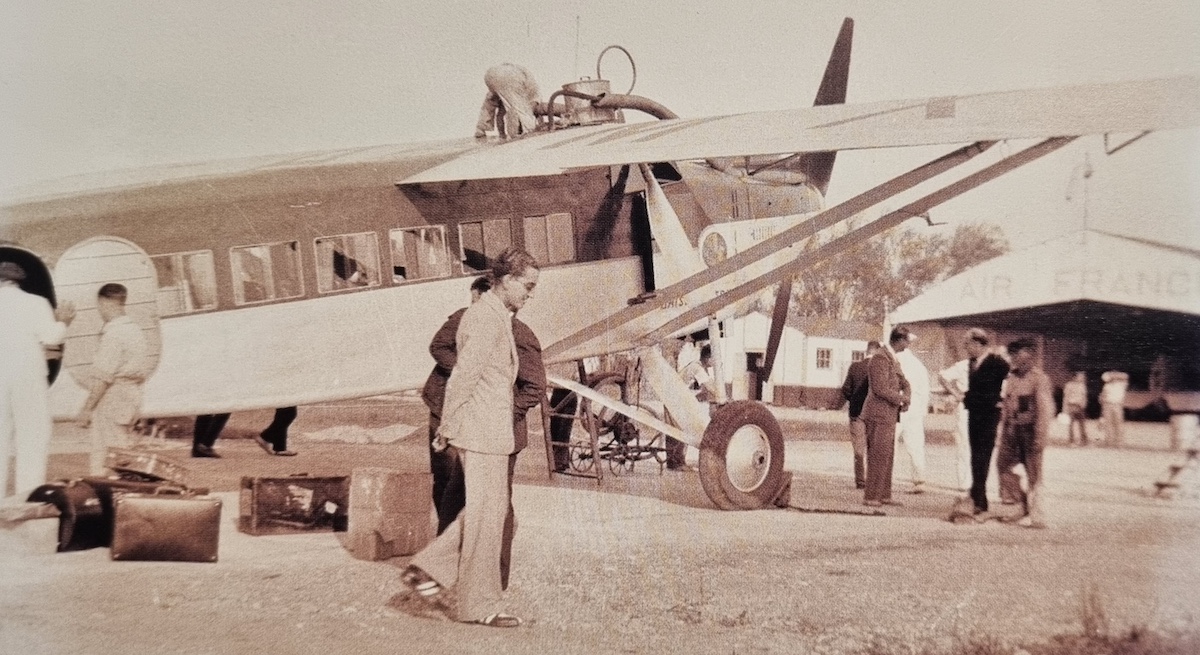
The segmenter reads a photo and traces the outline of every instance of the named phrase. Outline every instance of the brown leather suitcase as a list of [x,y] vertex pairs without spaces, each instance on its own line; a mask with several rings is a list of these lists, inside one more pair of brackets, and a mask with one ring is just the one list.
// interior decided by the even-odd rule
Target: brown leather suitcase
[[208,488],[189,488],[169,482],[160,482],[141,481],[110,477],[85,477],[78,480],[92,488],[99,500],[103,514],[104,528],[100,544],[108,547],[111,543],[114,520],[114,500],[121,494],[130,493],[184,495],[207,495]]
[[213,497],[191,495],[119,493],[114,496],[113,506],[114,516],[111,549],[112,560],[217,562],[221,506],[221,499]]
[[243,477],[241,484],[238,530],[253,535],[286,534],[317,532],[341,532],[346,530],[348,510],[349,476],[318,477],[302,474],[284,477]]
[[436,521],[433,514],[432,496],[432,475],[428,473],[402,472],[384,468],[369,467],[354,469],[351,482],[348,532],[342,543],[355,558],[376,561],[415,553],[431,541],[435,533]]
[[169,459],[152,452],[114,448],[109,448],[106,455],[105,466],[123,476],[127,476],[146,481],[164,481],[186,486],[189,472],[187,468]]

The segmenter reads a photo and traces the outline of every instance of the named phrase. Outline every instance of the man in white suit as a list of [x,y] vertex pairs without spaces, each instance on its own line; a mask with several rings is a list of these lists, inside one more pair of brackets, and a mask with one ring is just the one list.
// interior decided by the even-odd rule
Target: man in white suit
[[456,337],[457,362],[447,383],[439,436],[455,448],[462,463],[466,492],[465,508],[437,538],[415,556],[402,575],[403,582],[421,598],[440,606],[439,596],[445,587],[456,586],[458,593],[457,620],[497,627],[516,627],[522,623],[521,618],[502,612],[502,579],[500,566],[504,526],[510,503],[508,479],[509,457],[517,448],[513,426],[514,384],[517,378],[519,358],[512,327],[512,317],[533,293],[540,272],[533,257],[523,250],[511,248],[501,253],[491,265],[492,288],[464,312]]
[[930,392],[929,374],[927,369],[910,348],[897,353],[896,358],[911,389],[910,403],[907,409],[900,414],[897,435],[909,456],[912,473],[912,493],[919,494],[924,492],[926,468],[925,441],[926,443],[925,422],[928,411]]

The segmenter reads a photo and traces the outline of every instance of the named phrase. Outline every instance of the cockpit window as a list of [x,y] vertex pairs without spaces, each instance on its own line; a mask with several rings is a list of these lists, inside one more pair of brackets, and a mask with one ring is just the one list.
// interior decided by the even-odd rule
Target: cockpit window
[[375,286],[380,285],[378,243],[375,233],[370,232],[319,238],[315,240],[315,249],[318,292],[323,293],[341,290]]
[[390,231],[391,260],[392,264],[392,280],[396,283],[408,281],[446,277],[451,274],[448,250],[445,239],[445,229],[442,225],[396,229]]
[[206,250],[151,256],[156,271],[157,287],[156,301],[159,315],[164,316],[190,313],[217,308],[217,298],[213,251]]
[[303,287],[297,241],[290,241],[231,248],[230,255],[233,279],[234,301],[239,305],[303,296]]

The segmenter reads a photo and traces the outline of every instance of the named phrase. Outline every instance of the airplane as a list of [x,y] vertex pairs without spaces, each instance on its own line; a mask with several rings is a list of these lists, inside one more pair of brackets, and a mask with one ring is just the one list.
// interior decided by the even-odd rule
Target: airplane
[[[541,338],[547,363],[574,362],[605,353],[632,353],[649,388],[666,409],[661,415],[589,387],[589,379],[551,378],[572,393],[700,449],[700,481],[719,509],[769,508],[787,492],[782,431],[766,407],[757,401],[720,402],[710,416],[655,347],[665,339],[718,325],[767,288],[780,285],[762,374],[769,377],[787,310],[790,280],[799,271],[1088,134],[1124,134],[1200,125],[1200,79],[1189,77],[845,105],[853,21],[843,22],[813,107],[682,120],[652,99],[609,92],[601,79],[567,84],[547,102],[534,133],[512,139],[466,139],[414,145],[358,148],[119,172],[67,180],[49,190],[0,208],[0,261],[16,261],[28,271],[25,290],[78,307],[50,400],[56,417],[74,416],[86,395],[75,377],[85,372],[99,341],[95,291],[104,282],[123,282],[130,290],[129,314],[142,325],[158,360],[145,389],[142,417],[186,416],[335,401],[418,389],[429,371],[428,341],[447,315],[467,303],[469,282],[487,269],[487,259],[512,244],[526,248],[543,264],[539,286],[521,316]],[[838,150],[968,144],[837,205],[825,207],[824,197]],[[1002,140],[1043,139],[848,232],[838,226],[933,178],[943,178]],[[625,123],[626,112],[639,111],[661,120]],[[804,248],[809,239],[829,237],[820,248]]]

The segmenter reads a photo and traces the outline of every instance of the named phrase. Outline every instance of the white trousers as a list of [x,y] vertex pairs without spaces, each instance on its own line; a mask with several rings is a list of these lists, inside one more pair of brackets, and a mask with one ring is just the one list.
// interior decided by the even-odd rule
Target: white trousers
[[905,451],[908,453],[912,472],[911,479],[914,485],[923,484],[925,480],[926,467],[925,444],[925,433],[924,420],[927,412],[917,411],[910,411],[901,415],[897,430],[897,440],[903,443]]
[[52,431],[52,423],[48,406],[48,389],[45,364],[30,371],[10,370],[0,376],[0,465],[0,497],[8,495],[9,459],[15,455],[14,495],[24,498],[35,488],[46,482],[49,448]]
[[969,491],[972,483],[971,458],[971,451],[969,439],[967,411],[960,402],[955,410],[956,418],[954,433],[956,452],[956,467],[958,490],[965,492]]

